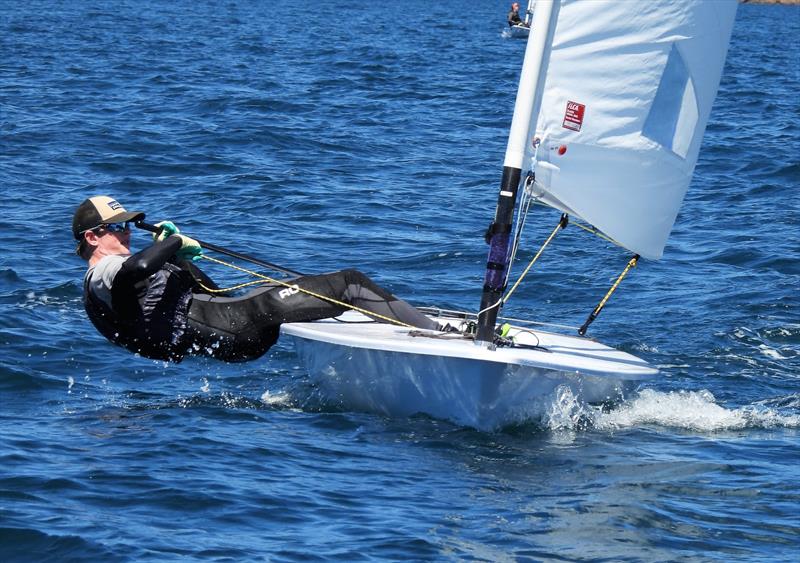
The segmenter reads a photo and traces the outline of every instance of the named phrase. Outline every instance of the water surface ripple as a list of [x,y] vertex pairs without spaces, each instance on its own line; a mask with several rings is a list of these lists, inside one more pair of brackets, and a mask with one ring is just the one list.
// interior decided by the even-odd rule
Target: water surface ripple
[[[488,435],[424,417],[393,419],[345,411],[320,399],[287,341],[250,365],[227,365],[194,358],[174,366],[137,358],[105,342],[90,325],[81,306],[81,265],[69,229],[72,210],[85,196],[108,192],[154,221],[169,218],[193,235],[309,273],[356,266],[413,303],[476,310],[486,252],[481,236],[493,213],[524,43],[501,37],[507,3],[470,1],[456,6],[412,0],[390,3],[344,0],[306,6],[278,1],[74,2],[8,2],[0,12],[0,311],[0,561],[343,560],[612,561],[795,561],[800,522],[800,475],[797,470],[800,418],[800,198],[799,111],[800,8],[740,5],[731,49],[696,174],[662,261],[639,264],[592,328],[592,336],[658,364],[663,376],[615,408],[595,409],[558,392],[543,419]],[[509,304],[508,315],[579,326],[628,259],[618,250],[568,228]],[[538,210],[531,218],[522,259],[530,257],[557,220],[557,214]],[[238,284],[240,276],[212,268],[213,275]]]

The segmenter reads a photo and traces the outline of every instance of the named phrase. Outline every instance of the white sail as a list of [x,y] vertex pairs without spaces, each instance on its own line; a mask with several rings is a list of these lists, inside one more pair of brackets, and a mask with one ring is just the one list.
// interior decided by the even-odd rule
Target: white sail
[[[635,253],[651,259],[659,259],[692,176],[707,121],[717,91],[736,12],[737,0],[562,0],[545,9],[546,0],[537,3],[534,40],[539,36],[539,16],[551,40],[536,49],[530,44],[525,57],[541,57],[537,76],[527,78],[537,95],[528,97],[529,111],[523,169],[535,166],[536,182],[533,192],[548,205],[580,217]],[[510,141],[509,151],[519,153],[519,142],[513,149]],[[525,102],[518,99],[515,114]]]
[[[385,323],[369,323],[361,313],[348,312],[335,320],[281,324],[281,331],[295,338],[297,349],[322,395],[346,407],[402,417],[420,413],[488,430],[533,419],[566,389],[587,403],[614,401],[641,381],[657,376],[658,371],[638,358],[588,339],[552,334],[529,327],[504,327],[505,342],[496,340],[495,327],[509,256],[510,231],[522,173],[531,156],[532,131],[541,106],[540,133],[543,139],[535,165],[542,194],[552,205],[581,216],[643,256],[659,256],[692,171],[717,84],[736,7],[708,1],[707,5],[691,6],[684,0],[652,5],[650,0],[588,1],[584,2],[540,0],[536,4],[532,32],[528,41],[507,147],[495,218],[489,230],[490,244],[480,314],[440,314],[435,320],[456,332],[414,330]],[[725,17],[714,20],[717,5],[725,7]],[[710,39],[700,29],[707,24],[714,30]],[[657,220],[662,220],[654,235],[650,229]],[[676,90],[669,85],[682,81],[683,87]],[[477,333],[466,331],[477,324]]]

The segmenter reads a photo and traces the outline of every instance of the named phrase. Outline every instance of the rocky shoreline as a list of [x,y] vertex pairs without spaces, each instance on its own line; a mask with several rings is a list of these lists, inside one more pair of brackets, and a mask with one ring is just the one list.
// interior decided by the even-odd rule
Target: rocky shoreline
[[800,0],[739,0],[740,3],[753,4],[768,4],[791,5],[796,5],[800,6]]

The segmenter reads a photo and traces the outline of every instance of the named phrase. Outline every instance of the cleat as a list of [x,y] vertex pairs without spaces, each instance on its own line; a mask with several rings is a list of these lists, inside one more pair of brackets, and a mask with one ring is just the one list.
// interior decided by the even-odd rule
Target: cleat
[[495,335],[493,339],[493,344],[497,347],[512,347],[515,343],[513,337],[508,336],[510,332],[511,326],[507,322],[502,325],[498,326],[495,330]]
[[444,324],[444,325],[440,324],[438,328],[439,332],[450,333],[461,333],[461,329],[460,331],[457,327],[455,327],[448,323]]

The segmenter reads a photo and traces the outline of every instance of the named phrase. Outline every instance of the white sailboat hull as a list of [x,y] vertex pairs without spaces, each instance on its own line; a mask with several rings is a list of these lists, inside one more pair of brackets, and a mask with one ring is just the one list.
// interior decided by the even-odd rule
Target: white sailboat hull
[[[641,359],[587,339],[516,328],[510,333],[518,344],[542,348],[505,347],[490,350],[458,335],[419,331],[370,321],[358,313],[348,312],[336,319],[283,325],[282,332],[293,337],[298,354],[324,397],[347,409],[401,417],[420,413],[487,431],[540,418],[548,411],[558,388],[565,386],[582,401],[596,403],[619,399],[621,394],[659,372]],[[437,317],[437,321],[458,324],[458,320]]]
[[507,30],[508,37],[513,38],[517,38],[524,39],[528,38],[530,30],[530,26],[518,25],[510,26]]

